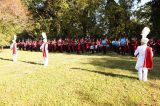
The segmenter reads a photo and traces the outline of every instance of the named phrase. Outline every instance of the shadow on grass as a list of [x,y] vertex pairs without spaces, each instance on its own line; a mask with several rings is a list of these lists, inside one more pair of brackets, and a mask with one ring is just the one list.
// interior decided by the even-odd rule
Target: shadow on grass
[[2,58],[0,57],[1,60],[12,61],[14,61],[12,59],[8,59]]
[[136,79],[139,80],[137,79],[139,78],[130,76],[124,75],[116,74],[105,72],[99,71],[91,70],[80,68],[70,68],[76,70],[81,70],[95,73],[107,76],[115,77],[124,78]]
[[[103,52],[98,52],[100,53],[94,52],[96,53],[92,54],[91,51],[90,52],[86,52],[82,53],[81,52],[78,54],[75,52],[69,52],[71,53],[65,52],[61,52],[64,54],[69,55],[73,55],[86,56],[110,56],[117,57],[117,54],[119,56],[123,56],[121,55],[111,51],[107,51],[106,55],[105,53],[104,55]],[[61,53],[59,52],[55,52],[56,53]],[[127,56],[129,55],[128,53]],[[51,53],[52,53],[52,52],[51,51]],[[54,53],[54,52],[53,52],[53,53]]]
[[44,65],[42,63],[38,63],[29,61],[19,61],[22,62],[31,64],[38,65]]
[[[137,74],[137,70],[135,68],[136,61],[135,61],[132,59],[124,57],[121,57],[117,59],[118,58],[109,58],[105,57],[107,58],[93,58],[89,60],[89,63],[81,63],[84,64],[91,64],[91,65],[103,68],[119,69],[123,71],[123,70],[127,70],[132,72],[136,74]],[[154,57],[154,67],[152,71],[149,71],[149,76],[147,76],[151,79],[160,79],[160,58],[156,57],[155,59]],[[101,73],[103,72],[98,72]]]
[[134,72],[138,72],[135,70],[135,66],[136,62],[132,60],[129,60],[129,58],[117,58],[119,59],[115,58],[109,58],[105,57],[107,58],[93,58],[89,60],[89,63],[81,63],[84,64],[91,64],[91,65],[100,67],[105,68],[117,69],[126,70]]
[[[19,61],[22,62],[31,64],[40,65],[44,65],[42,63],[38,63],[29,61]],[[1,60],[12,61],[14,60],[2,58],[0,57]]]
[[160,58],[158,57],[154,57],[153,62],[154,63],[153,70],[149,71],[149,75],[151,79],[160,79]]

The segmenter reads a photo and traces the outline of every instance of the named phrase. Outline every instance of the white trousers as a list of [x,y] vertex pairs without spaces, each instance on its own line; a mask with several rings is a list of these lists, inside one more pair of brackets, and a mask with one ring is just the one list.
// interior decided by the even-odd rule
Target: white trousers
[[14,54],[12,55],[13,61],[14,62],[18,61],[17,60],[17,54]]
[[48,66],[48,57],[43,57],[43,60],[44,66]]
[[139,80],[147,81],[148,71],[148,69],[146,68],[138,68],[138,74]]

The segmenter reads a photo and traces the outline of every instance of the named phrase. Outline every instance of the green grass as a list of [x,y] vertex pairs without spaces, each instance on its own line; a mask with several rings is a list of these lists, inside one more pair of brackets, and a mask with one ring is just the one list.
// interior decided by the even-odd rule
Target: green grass
[[55,53],[49,53],[49,66],[45,68],[42,64],[42,53],[38,52],[33,52],[19,51],[18,58],[18,62],[15,63],[11,61],[11,50],[5,50],[2,52],[0,52],[0,106],[40,106],[102,106],[106,106],[110,105],[119,106],[123,106],[127,105],[131,106],[138,105],[145,105],[160,106],[160,58],[155,56],[154,61],[154,70],[149,72],[149,82],[144,82],[137,80],[137,72],[134,68],[135,64],[134,58],[129,56],[121,56],[114,53],[109,53],[106,55],[83,55]]

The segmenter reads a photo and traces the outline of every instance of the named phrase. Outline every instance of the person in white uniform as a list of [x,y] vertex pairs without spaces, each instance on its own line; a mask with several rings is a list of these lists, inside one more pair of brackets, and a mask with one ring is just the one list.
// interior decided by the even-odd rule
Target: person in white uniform
[[139,80],[147,81],[148,71],[148,69],[152,69],[153,67],[153,63],[152,59],[153,55],[152,48],[148,47],[147,44],[149,40],[150,39],[146,38],[150,31],[151,30],[147,27],[145,27],[142,31],[142,35],[141,33],[142,37],[141,42],[141,46],[138,46],[134,54],[137,58],[137,60],[136,64],[135,69],[138,70],[138,74]]
[[16,39],[16,35],[14,35],[14,39],[12,41],[12,45],[11,43],[10,48],[12,51],[12,56],[13,62],[16,62],[17,60],[17,46]]
[[43,43],[40,48],[40,49],[43,53],[43,60],[44,66],[48,66],[48,46],[46,33],[42,32],[43,42]]

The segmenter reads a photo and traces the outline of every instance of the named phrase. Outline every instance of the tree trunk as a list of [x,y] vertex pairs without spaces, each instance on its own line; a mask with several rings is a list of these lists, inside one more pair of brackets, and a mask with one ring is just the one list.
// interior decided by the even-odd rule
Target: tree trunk
[[85,37],[87,30],[86,25],[82,25],[83,29],[83,33]]
[[1,52],[3,50],[3,46],[1,46]]

